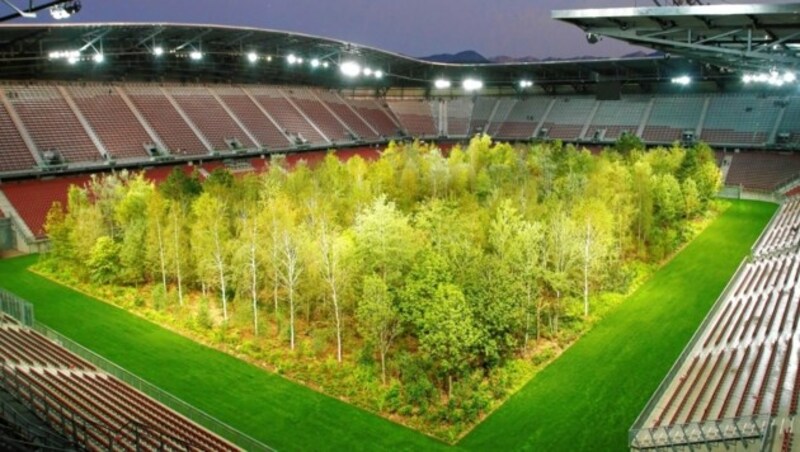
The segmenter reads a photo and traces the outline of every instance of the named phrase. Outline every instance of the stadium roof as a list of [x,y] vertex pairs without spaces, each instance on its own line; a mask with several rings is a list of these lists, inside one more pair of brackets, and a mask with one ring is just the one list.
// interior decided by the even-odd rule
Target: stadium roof
[[[451,64],[430,62],[349,42],[284,31],[211,25],[175,24],[100,23],[96,24],[76,24],[0,25],[0,79],[43,79],[109,81],[182,81],[252,83],[289,83],[337,87],[429,87],[436,78],[450,78],[454,86],[467,77],[480,78],[486,86],[515,86],[523,78],[545,87],[568,84],[579,90],[587,85],[605,81],[628,83],[644,83],[667,82],[678,73],[710,79],[726,77],[726,73],[686,59],[663,56],[623,59],[596,59],[499,64]],[[349,60],[369,68],[373,74],[347,78],[340,71],[338,67]],[[383,78],[374,77],[381,70]]]
[[778,4],[734,5],[720,5],[563,10],[551,13],[553,18],[576,25],[585,31],[590,43],[604,36],[655,49],[670,54],[717,66],[724,70],[741,71],[763,71],[773,69],[793,70],[800,67],[800,4]]

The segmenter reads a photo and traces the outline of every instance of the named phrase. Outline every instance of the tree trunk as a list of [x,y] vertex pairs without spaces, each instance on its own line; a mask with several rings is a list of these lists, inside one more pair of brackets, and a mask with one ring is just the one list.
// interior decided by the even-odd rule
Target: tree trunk
[[290,315],[290,346],[291,350],[295,350],[295,342],[294,319],[294,289],[293,284],[290,283],[289,288]]
[[173,225],[175,253],[175,260],[177,283],[178,289],[179,305],[183,307],[182,275],[181,266],[180,245],[178,229],[177,213],[173,210]]
[[587,221],[586,228],[586,237],[584,249],[584,285],[583,289],[584,307],[584,317],[588,317],[589,313],[589,302],[588,298],[589,294],[589,281],[588,281],[590,257],[591,235],[591,223]]
[[160,268],[162,279],[162,284],[166,294],[167,289],[166,272],[166,268],[164,248],[163,241],[161,223],[159,218],[156,222],[159,251]]
[[382,382],[385,387],[386,384],[386,374],[385,357],[386,353],[382,346],[380,352],[381,366]]
[[448,399],[452,398],[452,374],[449,374],[448,377]]
[[254,233],[253,240],[250,245],[250,254],[251,280],[252,310],[253,308],[254,335],[258,336],[259,333],[258,328],[258,286],[257,273],[256,250],[256,240],[255,234],[258,232],[254,226]]

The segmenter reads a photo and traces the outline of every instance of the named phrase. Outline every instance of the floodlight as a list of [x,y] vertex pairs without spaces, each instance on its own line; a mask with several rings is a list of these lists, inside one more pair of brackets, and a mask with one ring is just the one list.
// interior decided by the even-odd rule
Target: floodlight
[[195,50],[191,52],[190,53],[189,55],[192,60],[197,61],[201,60],[203,58],[203,54],[199,51]]
[[373,72],[371,68],[365,67],[363,70],[363,74],[366,76],[371,76]]
[[93,57],[93,61],[98,64],[103,62],[104,60],[104,55],[101,53],[96,53]]
[[272,56],[271,55],[269,56],[266,57],[267,62],[272,62]]
[[749,84],[753,82],[753,76],[752,76],[749,74],[745,74],[742,78],[743,83],[748,84]]
[[304,60],[303,59],[302,57],[298,57],[297,59],[297,63],[300,64],[302,64]]
[[247,54],[247,58],[250,63],[254,63],[257,62],[258,58],[258,55],[254,52],[250,52]]
[[342,74],[348,77],[354,77],[358,76],[361,72],[361,67],[358,63],[351,61],[345,61],[340,66],[340,70]]
[[74,50],[68,51],[53,51],[48,54],[48,58],[52,60],[60,59],[69,60],[73,59],[77,61],[80,57],[80,51]]
[[686,86],[690,84],[692,80],[689,76],[685,75],[677,77],[673,78],[672,78],[671,82],[674,84],[683,85],[681,86]]
[[462,88],[466,91],[474,91],[479,90],[483,88],[483,82],[479,80],[469,78],[462,81]]
[[57,20],[61,20],[66,19],[77,13],[81,10],[81,4],[79,0],[74,0],[74,1],[55,5],[50,8],[50,12],[52,17]]
[[160,56],[164,54],[164,50],[163,47],[159,46],[157,46],[153,48],[153,54],[156,56]]
[[71,56],[67,58],[67,60],[70,65],[74,65],[79,61],[78,57],[72,56]]
[[322,63],[322,67],[324,68],[328,68],[329,67],[329,63],[327,61],[323,61]]
[[434,87],[437,89],[447,89],[451,87],[451,83],[449,80],[443,79],[438,79],[434,81]]
[[384,74],[383,71],[379,70],[376,70],[374,73],[374,77],[377,79],[382,79]]
[[316,68],[320,66],[320,60],[315,58],[310,61],[310,64],[312,68]]
[[788,83],[792,83],[796,81],[796,77],[795,73],[791,72],[787,72],[783,74],[783,80]]
[[298,62],[298,58],[294,54],[290,54],[288,55],[287,55],[286,59],[289,65],[293,65],[297,63]]
[[520,80],[519,84],[520,88],[529,88],[533,86],[533,82],[529,80]]

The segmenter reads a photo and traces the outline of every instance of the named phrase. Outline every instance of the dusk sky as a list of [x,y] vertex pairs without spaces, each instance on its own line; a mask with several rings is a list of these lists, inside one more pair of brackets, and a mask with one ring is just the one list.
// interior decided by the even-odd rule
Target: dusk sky
[[[587,44],[582,32],[575,27],[552,20],[549,13],[554,9],[653,6],[652,0],[457,0],[124,0],[83,0],[83,10],[72,20],[83,22],[185,22],[248,26],[300,32],[345,40],[413,56],[424,56],[436,53],[452,53],[464,50],[475,50],[487,57],[503,55],[565,58],[585,55],[600,56],[620,56],[638,49],[609,40],[593,45]],[[722,0],[711,3],[743,3],[735,0]],[[753,1],[749,3],[786,3],[782,1]],[[41,18],[50,17],[43,11]]]

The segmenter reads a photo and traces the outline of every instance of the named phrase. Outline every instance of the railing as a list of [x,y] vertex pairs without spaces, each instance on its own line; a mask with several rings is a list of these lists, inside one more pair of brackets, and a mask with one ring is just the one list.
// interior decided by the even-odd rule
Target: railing
[[629,442],[632,448],[634,448],[634,442],[641,431],[652,430],[644,427],[644,423],[657,407],[658,402],[662,398],[669,388],[672,382],[677,376],[684,363],[688,358],[692,351],[694,346],[700,339],[703,334],[733,288],[735,283],[741,277],[742,269],[749,260],[746,256],[740,263],[733,277],[730,279],[699,327],[695,331],[692,337],[682,352],[647,403],[629,431]]
[[[65,336],[38,322],[34,322],[33,305],[0,288],[0,309],[63,347],[99,368],[152,398],[212,432],[240,447],[250,452],[276,450],[253,438],[170,394],[106,359]],[[0,370],[2,370],[2,362],[0,362]]]
[[701,446],[719,442],[732,441],[742,442],[751,441],[763,443],[770,429],[771,419],[769,415],[757,416],[718,420],[714,420],[698,423],[663,426],[639,430],[631,439],[631,448],[635,450],[666,448]]
[[0,311],[4,312],[14,318],[25,326],[32,327],[35,323],[33,306],[29,302],[25,301],[2,289],[0,289]]
[[56,342],[63,347],[104,371],[186,417],[210,431],[228,440],[247,451],[274,451],[276,450],[230,426],[146,381],[59,333],[36,321],[33,329]]

